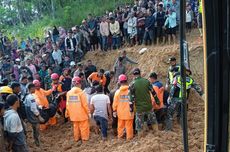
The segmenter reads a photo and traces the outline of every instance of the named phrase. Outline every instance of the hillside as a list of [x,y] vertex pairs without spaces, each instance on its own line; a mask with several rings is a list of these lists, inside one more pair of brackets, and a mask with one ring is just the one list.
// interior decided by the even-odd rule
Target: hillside
[[[117,140],[110,131],[108,141],[104,142],[100,139],[100,136],[93,133],[90,136],[90,141],[85,144],[81,145],[78,144],[73,141],[73,132],[71,123],[61,124],[61,118],[59,124],[41,133],[41,140],[42,144],[40,148],[36,148],[32,142],[33,140],[30,134],[29,143],[31,151],[36,152],[44,151],[49,152],[79,152],[77,151],[86,152],[105,152],[109,151],[113,152],[117,151],[122,152],[136,152],[140,151],[145,152],[155,151],[166,152],[183,152],[182,137],[182,132],[178,124],[175,121],[173,132],[160,131],[153,133],[148,133],[148,135],[140,140],[136,136],[132,141]],[[140,46],[129,48],[125,48],[129,57],[139,62],[138,67],[140,67],[143,72],[143,76],[147,76],[152,71],[156,71],[159,75],[161,80],[164,82],[166,75],[168,66],[168,58],[175,55],[178,59],[179,51],[178,46],[167,46],[162,46],[154,47],[156,46],[147,47],[149,50],[142,55],[139,55],[138,51],[145,46]],[[189,135],[189,147],[191,152],[199,152],[203,151],[204,110],[204,102],[198,94],[194,91],[192,91],[189,100],[188,119]],[[192,75],[195,81],[199,83],[203,86],[203,53],[202,44],[197,39],[197,34],[194,30],[195,33],[188,37],[188,40],[190,48],[190,56]],[[115,60],[120,52],[112,51],[108,53],[94,52],[90,52],[86,55],[85,60],[90,59],[100,68],[111,69]],[[129,69],[133,68],[135,66],[129,66]],[[29,131],[31,135],[31,130],[29,130]]]

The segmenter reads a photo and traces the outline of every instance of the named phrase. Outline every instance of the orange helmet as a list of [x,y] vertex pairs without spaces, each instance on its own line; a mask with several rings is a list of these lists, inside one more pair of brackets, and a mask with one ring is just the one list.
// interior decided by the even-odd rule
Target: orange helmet
[[51,79],[54,80],[55,80],[59,79],[59,75],[57,73],[53,73],[51,76]]

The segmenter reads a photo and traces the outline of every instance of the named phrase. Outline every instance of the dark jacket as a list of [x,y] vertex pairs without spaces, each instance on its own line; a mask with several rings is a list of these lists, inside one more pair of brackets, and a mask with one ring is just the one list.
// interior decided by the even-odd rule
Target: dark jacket
[[154,28],[155,20],[154,16],[151,15],[151,16],[146,17],[145,22],[145,28],[148,28],[148,30],[153,30]]

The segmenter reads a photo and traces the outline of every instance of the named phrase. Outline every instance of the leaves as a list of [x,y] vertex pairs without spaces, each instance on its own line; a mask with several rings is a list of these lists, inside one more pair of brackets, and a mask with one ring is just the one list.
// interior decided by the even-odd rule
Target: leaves
[[0,28],[9,30],[15,33],[21,37],[25,37],[29,36],[33,37],[36,36],[43,37],[44,31],[43,29],[47,27],[51,27],[54,25],[59,26],[63,26],[69,28],[77,24],[80,24],[83,19],[86,18],[89,13],[91,13],[94,15],[102,15],[106,10],[113,11],[117,5],[124,3],[132,2],[132,0],[0,0]]

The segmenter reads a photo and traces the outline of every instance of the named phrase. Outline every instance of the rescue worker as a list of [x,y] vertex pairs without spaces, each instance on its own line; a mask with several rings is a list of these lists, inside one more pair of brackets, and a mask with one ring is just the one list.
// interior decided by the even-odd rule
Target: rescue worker
[[124,128],[126,132],[126,139],[129,140],[133,138],[133,126],[134,112],[131,112],[130,110],[129,101],[130,103],[129,96],[129,88],[126,75],[123,74],[119,76],[119,82],[121,86],[116,92],[114,97],[113,106],[113,114],[116,118],[116,114],[118,118],[118,125],[117,130],[118,134],[118,138],[122,138],[124,135]]
[[[52,96],[52,101],[58,96],[60,96],[60,100],[61,100],[59,104],[59,111],[58,111],[63,117],[65,116],[66,102],[66,98],[65,96],[67,91],[69,91],[68,88],[65,88],[63,89],[63,83],[61,83],[58,81],[60,80],[64,81],[65,79],[65,77],[61,77],[59,80],[59,76],[57,73],[54,73],[51,75],[52,83],[51,85],[54,90],[53,89]],[[66,74],[65,72],[67,72],[65,69],[64,71],[64,75]],[[67,122],[67,119],[65,119],[65,122]],[[65,92],[64,90],[65,89]]]
[[174,74],[178,72],[180,72],[180,67],[181,66],[177,65],[176,59],[175,57],[171,57],[170,59],[169,57],[170,66],[168,70],[168,74],[167,76],[165,89],[168,90],[170,90],[174,79]]
[[[163,123],[165,122],[167,110],[166,106],[164,104],[164,93],[165,91],[163,85],[160,81],[158,81],[157,77],[158,77],[156,73],[154,72],[152,72],[149,76],[149,80],[154,90],[155,91],[160,102],[159,106],[153,99],[153,105],[154,111],[156,115],[157,120],[159,129],[162,128]],[[167,102],[167,97],[166,100]]]
[[26,96],[24,101],[25,107],[26,117],[29,122],[32,125],[33,133],[34,142],[36,146],[40,146],[39,133],[39,123],[42,122],[43,124],[44,120],[43,118],[42,118],[38,109],[38,106],[36,102],[33,94],[35,93],[35,85],[33,83],[29,83],[27,87],[28,91],[29,94]]
[[75,141],[80,141],[84,142],[89,140],[89,132],[90,134],[89,125],[89,110],[87,100],[87,98],[84,92],[82,91],[81,86],[81,79],[78,77],[74,77],[72,80],[72,84],[73,88],[69,91],[67,92],[66,115],[67,119],[69,117],[71,122],[73,122],[74,138]]
[[[166,130],[171,131],[173,126],[173,116],[175,112],[176,110],[178,114],[177,116],[179,119],[179,123],[181,120],[181,111],[182,97],[181,84],[182,86],[181,80],[182,82],[181,77],[179,73],[176,73],[173,83],[173,85],[170,91],[170,93],[168,101],[169,106],[167,112],[166,129]],[[187,68],[186,71],[186,99],[188,100],[191,87],[192,88],[194,88],[200,95],[201,96],[203,95],[203,91],[202,91],[201,87],[199,87],[191,77],[191,73],[190,69]]]
[[135,117],[136,115],[135,121],[136,129],[139,137],[142,137],[144,133],[144,129],[142,128],[147,128],[147,125],[152,126],[152,127],[154,131],[158,129],[157,123],[156,116],[153,110],[152,102],[151,97],[151,93],[154,98],[156,103],[159,104],[160,104],[155,91],[153,89],[150,83],[147,79],[141,77],[141,72],[139,68],[135,68],[133,71],[134,80],[131,83],[129,88],[130,94],[129,92],[130,100],[130,112],[133,112],[134,110],[134,105],[135,107]]
[[102,69],[100,69],[99,72],[93,72],[87,79],[88,81],[91,85],[92,87],[92,84],[94,81],[98,81],[100,85],[102,85],[104,87],[106,83],[106,78],[104,74],[104,70]]
[[0,102],[0,142],[1,152],[6,152],[6,148],[4,136],[3,121],[3,117],[5,109],[5,104],[6,103]]
[[[39,80],[34,80],[33,83],[34,84],[36,89],[35,88],[35,93],[33,93],[36,102],[39,107],[48,109],[49,107],[49,103],[47,97],[48,96],[52,94],[53,90],[56,90],[54,89],[56,88],[48,90],[47,91],[41,88],[41,84]],[[48,123],[44,124],[40,124],[40,130],[42,131],[46,129],[47,129],[48,125],[54,126],[57,122],[55,121],[57,121],[55,116],[51,118],[50,118]]]

